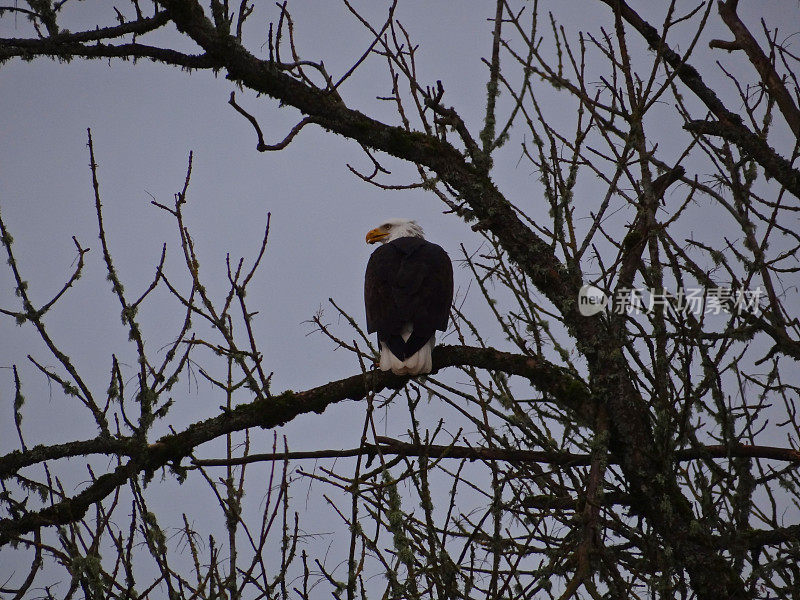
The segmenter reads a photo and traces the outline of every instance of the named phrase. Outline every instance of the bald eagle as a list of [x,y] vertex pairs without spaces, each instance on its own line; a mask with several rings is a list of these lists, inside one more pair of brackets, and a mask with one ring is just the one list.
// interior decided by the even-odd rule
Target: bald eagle
[[368,244],[382,243],[370,256],[365,273],[365,300],[367,327],[369,333],[376,332],[380,349],[379,369],[401,375],[416,375],[430,372],[432,368],[431,354],[435,343],[435,330],[446,331],[453,294],[453,275],[452,264],[446,252],[439,246],[424,239],[422,228],[413,220],[393,219],[369,231],[365,237]]

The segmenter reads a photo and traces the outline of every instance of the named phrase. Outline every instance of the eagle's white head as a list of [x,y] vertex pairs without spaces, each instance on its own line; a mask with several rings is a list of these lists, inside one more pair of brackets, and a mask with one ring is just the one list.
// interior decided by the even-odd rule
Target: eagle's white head
[[384,243],[403,237],[413,237],[424,238],[424,234],[423,230],[414,220],[404,219],[390,219],[377,227],[369,231],[366,235],[366,243],[373,244],[377,242]]

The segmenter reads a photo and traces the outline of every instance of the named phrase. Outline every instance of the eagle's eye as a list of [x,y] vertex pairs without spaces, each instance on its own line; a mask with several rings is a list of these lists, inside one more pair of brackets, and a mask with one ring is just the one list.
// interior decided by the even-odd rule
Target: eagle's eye
[[392,225],[388,223],[384,225],[384,229],[389,230],[392,228]]

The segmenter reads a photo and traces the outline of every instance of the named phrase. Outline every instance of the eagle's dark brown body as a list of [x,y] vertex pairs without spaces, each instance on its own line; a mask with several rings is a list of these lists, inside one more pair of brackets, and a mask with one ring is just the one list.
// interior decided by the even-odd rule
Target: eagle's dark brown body
[[[430,352],[436,330],[446,330],[453,296],[453,268],[448,255],[441,247],[420,237],[401,237],[383,244],[372,253],[367,266],[365,278],[365,302],[368,333],[376,332],[382,351],[384,345],[399,362],[408,363],[405,370],[395,364],[392,368],[395,373],[416,374],[430,371]],[[415,354],[428,351],[427,360],[414,360]],[[384,368],[383,352],[380,368]]]

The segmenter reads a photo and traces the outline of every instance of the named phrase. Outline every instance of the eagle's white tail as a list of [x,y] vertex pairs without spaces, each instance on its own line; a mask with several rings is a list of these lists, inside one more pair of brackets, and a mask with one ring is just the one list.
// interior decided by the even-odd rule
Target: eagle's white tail
[[[380,359],[379,366],[380,370],[385,371],[391,370],[395,375],[416,375],[428,373],[432,370],[432,351],[435,344],[435,336],[432,336],[428,342],[419,350],[414,354],[403,361],[398,359],[383,342],[380,345]],[[413,331],[410,323],[404,329],[401,335],[406,342]]]

